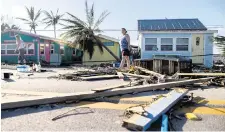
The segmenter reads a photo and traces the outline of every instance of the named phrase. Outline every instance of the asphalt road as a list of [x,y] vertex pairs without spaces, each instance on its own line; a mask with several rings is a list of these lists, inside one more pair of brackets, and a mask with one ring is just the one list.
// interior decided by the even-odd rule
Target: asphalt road
[[[121,126],[124,118],[123,116],[124,110],[119,110],[115,108],[102,108],[101,104],[94,106],[100,108],[79,108],[75,110],[75,104],[64,105],[46,105],[37,107],[33,107],[18,109],[14,110],[2,111],[1,124],[2,125],[1,130],[4,131],[130,131]],[[184,119],[180,120],[173,119],[172,122],[174,124],[174,128],[178,131],[225,131],[225,114],[218,114],[212,113],[210,114],[198,114],[202,119],[202,121],[193,121]],[[225,92],[225,88],[211,88],[213,89],[198,90],[194,90],[189,92],[193,92],[195,96],[200,96],[197,94],[200,94],[202,98],[208,97],[208,92],[212,93],[219,92],[218,96],[213,98],[214,100],[219,99],[224,101],[224,97],[221,93]],[[135,95],[128,95],[122,96],[129,99],[136,98],[136,101],[130,101],[126,102],[127,99],[120,101],[116,103],[123,104],[125,103],[130,104],[134,103],[136,104],[139,97],[148,96],[148,95],[153,96],[159,94],[163,94],[168,92],[163,91],[151,92],[142,93]],[[66,116],[55,121],[52,121],[52,118],[69,111]],[[212,107],[218,108],[219,107],[224,108],[225,105],[220,106],[216,105]],[[205,99],[210,99],[209,97]],[[107,105],[103,107],[108,107]],[[205,97],[203,96],[205,93]]]
[[[152,96],[160,94],[164,94],[169,91],[156,91],[154,92],[150,92],[142,93],[135,95],[124,95],[129,99],[119,99],[119,101],[108,99],[100,101],[108,101],[116,103],[113,106],[109,104],[102,106],[102,104],[94,104],[94,108],[81,108],[74,110],[69,113],[64,117],[55,121],[51,119],[59,115],[75,108],[74,104],[66,105],[47,105],[36,107],[31,107],[12,110],[5,111],[1,111],[1,130],[4,131],[129,131],[122,127],[123,115],[125,108],[113,108],[119,104],[133,104],[142,103],[149,98],[144,96]],[[17,76],[12,77],[12,82],[7,82],[1,81],[1,88],[3,89],[22,90],[26,91],[47,92],[53,92],[66,93],[88,91],[93,88],[100,87],[104,87],[109,85],[113,85],[121,83],[121,80],[115,79],[104,81],[82,82],[50,79],[46,79],[46,76],[56,75],[58,72],[58,70],[57,73],[53,72],[47,73],[38,73],[33,76],[29,79],[26,74],[21,75],[20,79],[17,78]],[[197,97],[208,100],[213,100],[213,102],[218,104],[211,104],[213,111],[209,111],[208,109],[203,109],[201,114],[197,114],[202,118],[202,121],[193,121],[184,119],[180,120],[173,119],[172,122],[176,130],[181,131],[225,131],[225,111],[219,111],[215,108],[225,108],[225,103],[220,104],[221,100],[223,103],[225,100],[225,89],[216,87],[205,87],[203,90],[199,89],[191,90],[189,93],[193,92],[195,97]],[[68,71],[61,69],[59,73],[73,72],[73,70]],[[208,107],[207,104],[202,104],[202,106]],[[10,95],[4,95],[2,96],[8,96],[10,99]]]

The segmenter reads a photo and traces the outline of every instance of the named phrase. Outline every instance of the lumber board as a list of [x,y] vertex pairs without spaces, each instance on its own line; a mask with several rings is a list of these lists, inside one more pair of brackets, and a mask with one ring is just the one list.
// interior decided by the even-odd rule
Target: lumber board
[[110,79],[114,79],[119,78],[118,75],[102,75],[100,76],[96,76],[84,77],[80,77],[82,80],[87,81],[99,80]]
[[70,95],[61,95],[53,96],[49,97],[49,96],[36,97],[27,99],[28,100],[16,101],[2,102],[1,105],[1,109],[6,109],[24,107],[38,105],[54,103],[59,103],[67,101],[76,101],[86,99],[91,99],[101,97],[113,96],[117,95],[128,94],[136,92],[144,92],[148,91],[153,90],[164,88],[172,88],[178,86],[191,84],[199,82],[209,81],[210,80],[214,78],[212,77],[208,77],[210,78],[205,78],[193,79],[181,81],[164,83],[159,84],[155,84],[136,86],[119,89],[112,89],[111,91],[99,92],[90,91],[88,92],[70,93]]
[[122,72],[117,72],[117,74],[119,78],[119,79],[124,80],[124,74],[123,76]]
[[225,76],[225,73],[177,73],[178,76]]
[[129,73],[125,73],[123,72],[124,75],[136,77],[148,79],[150,79],[150,76],[142,75],[133,74]]
[[44,95],[49,96],[64,95],[68,95],[70,93],[62,93],[48,92],[39,92],[29,91],[15,90],[7,89],[3,89],[2,88],[1,93],[8,94],[14,94],[23,95],[27,95],[42,96],[46,96]]
[[130,82],[125,82],[125,83],[113,85],[114,86],[109,86],[101,88],[96,88],[92,89],[92,91],[96,91],[97,92],[109,90],[117,88],[120,88],[126,86],[130,84]]
[[157,73],[153,71],[151,71],[147,69],[140,67],[136,66],[134,67],[144,72],[152,75],[158,77],[162,79],[163,77],[164,79],[164,75]]
[[101,88],[96,88],[92,89],[92,91],[99,92],[100,92],[113,89],[126,87],[127,86],[134,86],[140,84],[138,83],[145,81],[142,79],[140,80],[139,80],[131,82],[126,82],[124,83],[111,86],[109,86]]
[[179,91],[175,90],[174,90],[167,94],[167,96],[161,98],[155,102],[149,105],[144,108],[146,112],[144,116],[143,115],[135,114],[131,116],[132,117],[124,121],[124,125],[122,125],[130,130],[146,131],[151,125],[151,124],[159,118],[161,117],[161,115],[165,113],[174,105],[185,95],[187,94],[188,90],[184,89]]

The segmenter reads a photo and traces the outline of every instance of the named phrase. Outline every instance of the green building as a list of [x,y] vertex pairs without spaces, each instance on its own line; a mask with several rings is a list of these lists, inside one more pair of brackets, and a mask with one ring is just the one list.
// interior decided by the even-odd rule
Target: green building
[[37,62],[46,63],[52,65],[60,65],[64,63],[68,63],[78,61],[82,62],[82,51],[79,50],[68,46],[67,44],[70,43],[62,40],[48,37],[34,34],[26,32],[14,30],[7,30],[9,31],[2,32],[1,35],[1,62],[3,62],[11,64],[16,64],[18,61],[18,53],[14,53],[15,50],[17,45],[16,46],[15,34],[19,34],[24,42],[25,46],[26,52],[25,56],[28,63],[30,62],[39,63]]

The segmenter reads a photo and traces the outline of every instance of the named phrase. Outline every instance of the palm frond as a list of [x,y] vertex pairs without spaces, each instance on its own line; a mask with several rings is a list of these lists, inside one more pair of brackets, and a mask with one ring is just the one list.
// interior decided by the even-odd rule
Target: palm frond
[[53,18],[50,14],[49,12],[45,11],[42,12],[47,16],[42,20],[52,19],[53,19]]
[[45,28],[45,29],[52,25],[50,22]]
[[94,4],[93,2],[92,7],[90,10],[89,15],[90,19],[89,26],[92,27],[94,23]]
[[32,13],[31,12],[32,6],[29,10],[29,8],[25,6],[25,7],[27,11],[28,16],[30,20],[34,20],[32,18]]
[[107,11],[102,12],[102,13],[99,18],[96,22],[94,28],[93,29],[99,28],[98,27],[110,13],[106,10]]
[[67,22],[71,24],[74,24],[76,28],[77,27],[81,27],[85,28],[85,26],[77,21],[69,19],[62,19],[62,20]]
[[62,26],[67,26],[65,24],[59,23],[58,24]]
[[89,13],[87,0],[85,2],[85,10],[86,14],[86,18],[89,22]]
[[24,18],[15,18],[23,21],[25,21],[29,22],[30,21]]
[[35,22],[40,16],[41,14],[41,9],[40,8],[36,15],[34,19]]
[[52,11],[50,11],[53,18],[54,18],[54,15]]
[[79,24],[85,26],[83,27],[88,27],[86,23],[75,16],[67,12],[67,14],[71,16],[73,19],[79,23],[81,23]]
[[59,8],[58,10],[57,8],[56,17],[58,14]]
[[85,5],[86,17],[88,24],[89,27],[93,27],[92,26],[94,22],[94,4],[93,2],[92,7],[90,10],[88,6],[87,0],[86,0]]
[[102,33],[103,31],[98,28],[93,30],[95,31],[93,32],[98,33]]

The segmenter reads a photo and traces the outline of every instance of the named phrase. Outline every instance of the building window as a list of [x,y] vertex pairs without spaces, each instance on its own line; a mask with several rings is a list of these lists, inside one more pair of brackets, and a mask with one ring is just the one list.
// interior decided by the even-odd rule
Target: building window
[[161,51],[173,51],[173,45],[161,45]]
[[63,55],[64,55],[64,46],[61,45],[60,48],[60,54]]
[[[2,44],[1,47],[1,54],[8,55],[6,54],[15,55],[13,54],[17,55],[18,54],[18,50],[15,54],[15,49],[17,48],[17,44],[13,43],[15,44]],[[24,46],[25,44],[25,54],[33,55],[34,53],[34,44],[28,43],[30,44],[25,43]]]
[[199,46],[200,42],[200,37],[197,37],[196,40],[196,45]]
[[161,38],[161,51],[173,51],[173,38]]
[[145,50],[148,51],[157,51],[158,50],[157,47],[157,38],[145,38]]
[[176,41],[176,51],[188,51],[189,39],[187,38],[177,38]]
[[176,45],[176,50],[179,51],[188,51],[188,45]]
[[73,53],[71,54],[76,55],[76,50],[77,49],[73,48]]
[[114,46],[114,42],[104,42],[103,44],[106,46]]
[[15,32],[10,32],[10,37],[15,37]]
[[27,44],[27,52],[29,55],[34,54],[34,44]]
[[172,44],[173,44],[173,38],[161,38],[161,44],[167,44],[165,45]]
[[6,54],[18,54],[14,52],[16,51],[15,50],[17,46],[17,44],[7,44],[6,47]]
[[6,45],[1,45],[1,54],[6,54]]
[[54,54],[54,44],[51,44],[51,54]]
[[45,44],[40,44],[40,54],[43,55],[45,54]]

